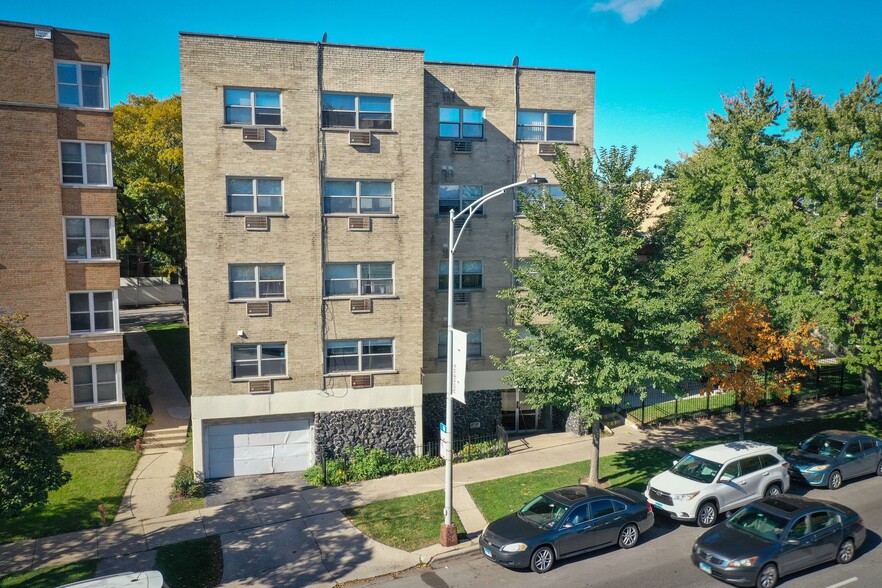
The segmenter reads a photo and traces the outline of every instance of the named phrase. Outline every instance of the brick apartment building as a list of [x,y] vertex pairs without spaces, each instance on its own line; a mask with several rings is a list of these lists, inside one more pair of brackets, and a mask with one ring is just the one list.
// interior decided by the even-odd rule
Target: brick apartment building
[[[538,173],[553,184],[551,143],[563,143],[576,154],[594,142],[594,72],[425,62],[423,51],[182,33],[180,39],[190,292],[192,399],[195,469],[209,477],[298,470],[314,463],[320,451],[333,454],[355,443],[410,455],[436,436],[444,413],[448,213],[491,191]],[[516,200],[514,194],[497,197],[470,224],[457,250],[453,279],[457,328],[469,332],[468,405],[457,407],[457,431],[478,434],[495,431],[498,422],[513,431],[562,428],[561,415],[527,406],[516,390],[507,390],[489,357],[505,355],[509,347],[499,328],[512,326],[498,291],[513,284],[504,262],[516,263],[541,244],[517,222]]]
[[109,37],[104,34],[0,21],[0,168],[0,308],[10,312],[27,314],[26,329],[53,348],[52,365],[66,374],[68,381],[53,383],[47,403],[32,409],[65,409],[83,429],[122,427],[125,423],[125,405],[121,385],[122,337],[119,327],[117,296],[119,271],[115,248],[116,191],[112,181],[111,148],[113,125],[108,93]]

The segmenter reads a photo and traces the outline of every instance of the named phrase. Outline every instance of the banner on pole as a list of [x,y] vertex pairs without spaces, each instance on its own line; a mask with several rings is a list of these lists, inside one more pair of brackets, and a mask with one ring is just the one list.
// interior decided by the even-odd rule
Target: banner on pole
[[453,398],[466,405],[465,390],[465,385],[467,361],[467,332],[451,329],[452,339],[452,358],[448,359],[452,361],[452,394]]
[[443,421],[440,425],[440,453],[442,458],[446,460],[451,460],[451,437],[446,425]]

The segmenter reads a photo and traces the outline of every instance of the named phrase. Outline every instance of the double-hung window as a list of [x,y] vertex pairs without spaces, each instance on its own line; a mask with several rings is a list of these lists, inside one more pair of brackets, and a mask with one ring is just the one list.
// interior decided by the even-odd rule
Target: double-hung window
[[[482,356],[482,330],[467,331],[467,358],[478,358]],[[439,360],[446,361],[447,357],[447,351],[448,331],[445,329],[438,332],[438,356]]]
[[565,194],[559,185],[547,184],[542,186],[534,185],[525,185],[518,188],[515,193],[515,208],[516,214],[520,214],[523,206],[523,201],[527,200],[538,199],[542,194],[544,189],[553,197],[559,199],[565,197]]
[[517,140],[526,141],[574,142],[574,113],[568,112],[534,111],[522,110],[517,113]]
[[64,222],[64,228],[67,260],[100,260],[115,259],[115,241],[114,220],[111,216],[107,218],[87,217],[65,217]]
[[236,264],[229,266],[230,300],[266,299],[280,299],[285,297],[285,285],[284,264]]
[[349,340],[327,341],[325,351],[325,373],[340,373],[374,371],[386,371],[394,369],[393,339],[367,339],[365,340]]
[[[454,280],[453,284],[454,290],[474,290],[483,288],[483,264],[482,260],[454,260]],[[448,287],[448,263],[445,259],[439,262],[439,277],[438,286],[439,290],[446,290]]]
[[232,345],[232,379],[242,379],[279,376],[283,376],[287,374],[286,363],[286,343],[259,343],[261,344]]
[[334,263],[325,266],[325,296],[373,296],[392,295],[394,292],[392,263]]
[[69,311],[70,333],[75,334],[82,334],[118,331],[117,320],[117,303],[114,291],[107,292],[69,292]]
[[484,108],[471,108],[439,107],[439,137],[454,139],[484,139]]
[[104,364],[80,365],[72,366],[72,378],[73,398],[75,406],[116,402],[121,401],[118,375],[119,371],[118,364],[114,363]]
[[227,213],[283,213],[283,192],[281,179],[265,178],[238,178],[228,177],[226,181],[227,187]]
[[324,184],[324,214],[393,214],[393,183],[389,181],[365,180],[326,180]]
[[107,69],[105,65],[74,62],[56,62],[57,97],[59,106],[76,107],[102,109],[108,109],[107,86]]
[[[483,196],[483,186],[477,185],[439,185],[438,193],[439,203],[439,214],[446,215],[452,210],[457,213],[476,201]],[[474,213],[479,215],[483,213],[483,206]]]
[[323,93],[322,98],[322,119],[321,123],[323,128],[343,128],[373,130],[392,130],[392,99],[388,96],[357,95],[349,94]]
[[111,178],[110,147],[109,143],[88,142],[80,141],[60,141],[62,177],[62,183],[66,184],[111,186]]
[[281,95],[279,90],[268,90],[237,88],[225,88],[224,93],[225,117],[225,124],[244,125],[275,126],[281,125]]

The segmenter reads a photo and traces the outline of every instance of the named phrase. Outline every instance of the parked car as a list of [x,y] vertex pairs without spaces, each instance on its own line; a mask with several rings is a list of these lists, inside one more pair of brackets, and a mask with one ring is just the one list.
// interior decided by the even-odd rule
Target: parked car
[[696,520],[701,527],[713,526],[721,513],[739,508],[760,497],[777,495],[788,490],[790,482],[786,463],[773,446],[751,441],[738,441],[702,448],[674,462],[674,466],[651,479],[645,493],[651,504],[676,520],[691,521]]
[[692,561],[703,571],[718,579],[741,586],[756,586],[760,588],[773,588],[782,576],[831,560],[844,564],[851,561],[866,538],[866,530],[859,515],[849,508],[832,502],[788,495],[781,495],[758,500],[734,513],[726,522],[707,531],[697,539],[692,551]]
[[802,442],[797,449],[785,456],[790,466],[789,472],[792,480],[815,486],[827,487],[834,490],[839,488],[844,480],[872,473],[882,476],[882,440],[865,434],[835,430],[819,432]]
[[640,493],[626,488],[601,489],[577,484],[547,492],[528,502],[520,511],[492,522],[484,530],[479,541],[485,556],[500,565],[515,568],[530,567],[534,572],[543,573],[551,569],[555,561],[616,544],[625,549],[635,546],[641,534],[646,532],[654,524],[654,515],[651,507]]

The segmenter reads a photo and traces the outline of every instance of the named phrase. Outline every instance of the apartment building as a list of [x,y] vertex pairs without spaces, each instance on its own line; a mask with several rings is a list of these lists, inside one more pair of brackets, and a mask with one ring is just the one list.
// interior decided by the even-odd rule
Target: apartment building
[[473,434],[494,430],[498,421],[515,430],[540,430],[554,427],[552,411],[527,410],[516,390],[506,390],[488,357],[508,352],[500,328],[510,326],[505,303],[495,295],[513,282],[505,261],[514,263],[540,244],[518,225],[514,193],[493,199],[466,229],[451,276],[446,264],[448,210],[458,210],[481,195],[537,173],[550,179],[554,142],[576,151],[593,144],[594,72],[425,62],[423,51],[184,33],[180,34],[191,334],[192,405],[195,469],[209,478],[304,469],[323,455],[338,455],[345,447],[359,444],[405,455],[420,451],[423,443],[436,440],[444,402],[447,284],[455,288],[457,328],[469,331],[468,403],[457,410],[458,425]]
[[47,26],[0,21],[0,137],[0,203],[5,211],[0,217],[0,309],[28,315],[25,326],[32,334],[53,347],[52,365],[65,373],[68,381],[53,383],[46,405],[32,406],[32,410],[63,409],[85,430],[124,426],[126,416],[121,381],[122,342],[118,313],[119,266],[115,249],[116,190],[113,185],[111,158],[113,127],[108,88],[110,57],[109,38],[106,34],[60,29]]

